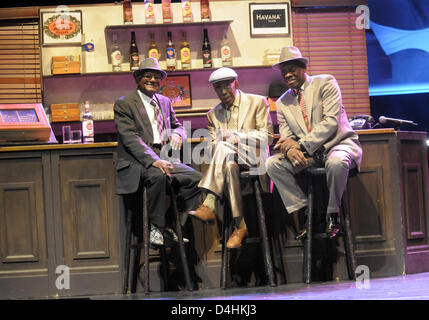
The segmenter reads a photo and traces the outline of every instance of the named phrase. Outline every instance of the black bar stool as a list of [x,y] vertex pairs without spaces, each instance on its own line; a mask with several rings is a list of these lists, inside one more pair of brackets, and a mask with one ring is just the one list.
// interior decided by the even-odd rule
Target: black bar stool
[[[248,171],[242,171],[240,174],[240,179],[250,179],[252,183],[253,192],[256,198],[257,208],[257,216],[259,231],[259,238],[253,238],[247,237],[243,240],[243,244],[250,243],[261,243],[263,256],[264,265],[268,276],[268,284],[273,287],[277,285],[276,283],[269,242],[265,216],[262,200],[262,188],[259,179],[259,175],[253,175]],[[221,287],[226,290],[227,286],[227,277],[230,273],[230,250],[238,250],[236,249],[228,249],[226,246],[226,242],[231,234],[232,228],[230,213],[224,210],[223,217],[223,233],[222,252],[221,275]]]
[[[127,209],[126,232],[125,257],[124,266],[125,267],[122,294],[128,293],[130,278],[132,279],[131,294],[136,291],[137,274],[140,267],[139,263],[140,259],[140,251],[143,247],[143,277],[144,293],[149,293],[150,286],[149,285],[149,251],[150,243],[149,239],[150,235],[149,220],[147,205],[147,189],[143,185],[143,194],[142,205],[138,206],[132,205],[130,209],[129,201],[125,201],[126,211]],[[190,291],[193,290],[185,248],[183,241],[182,229],[175,199],[173,188],[171,186],[170,191],[170,197],[174,215],[175,217],[176,231],[178,238],[178,243],[181,261],[183,267],[186,289]],[[142,210],[143,238],[143,242],[136,237],[132,237],[133,215],[139,213],[134,211],[137,206],[138,210]],[[165,246],[159,248],[161,259],[161,264],[163,268],[164,290],[168,288],[167,280],[168,276],[167,261],[165,251]],[[131,251],[133,251],[134,265],[131,270],[131,278],[129,273]],[[128,196],[138,202],[141,189],[138,192]]]
[[[313,238],[329,238],[325,233],[319,233],[313,234],[314,199],[314,177],[326,177],[326,171],[324,167],[308,167],[300,173],[307,178],[308,188],[307,228],[307,237],[304,242],[304,283],[311,283],[312,259],[312,252]],[[350,280],[355,280],[356,260],[353,243],[352,229],[351,228],[349,210],[348,212],[346,197],[344,192],[341,202],[341,211],[339,217],[342,230],[338,236],[343,238],[347,265],[348,275]],[[349,177],[356,174],[356,170],[350,170]]]

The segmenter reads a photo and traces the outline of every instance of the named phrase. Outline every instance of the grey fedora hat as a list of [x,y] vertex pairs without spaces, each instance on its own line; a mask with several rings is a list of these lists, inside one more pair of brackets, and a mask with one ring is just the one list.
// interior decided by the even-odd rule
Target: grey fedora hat
[[164,79],[167,77],[167,73],[163,70],[161,68],[159,65],[158,61],[154,58],[150,57],[145,59],[140,62],[139,69],[134,71],[133,74],[134,78],[138,77],[141,74],[145,71],[156,71],[162,74],[162,79]]
[[308,59],[304,57],[302,57],[302,55],[300,51],[297,47],[292,46],[289,46],[281,48],[281,52],[279,58],[279,62],[276,64],[272,66],[272,68],[277,69],[279,69],[279,65],[286,62],[296,60],[300,61],[306,65],[307,65],[308,61]]

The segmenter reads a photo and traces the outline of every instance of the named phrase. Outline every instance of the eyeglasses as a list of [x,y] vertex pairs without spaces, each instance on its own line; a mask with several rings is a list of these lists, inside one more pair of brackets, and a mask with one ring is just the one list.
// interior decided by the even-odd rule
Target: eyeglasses
[[158,74],[148,73],[146,73],[142,76],[147,80],[151,80],[153,77],[156,81],[160,81],[162,80],[162,76]]
[[221,92],[225,89],[227,91],[232,91],[232,85],[234,81],[230,81],[232,82],[222,83],[218,83],[213,86],[215,91],[217,92]]

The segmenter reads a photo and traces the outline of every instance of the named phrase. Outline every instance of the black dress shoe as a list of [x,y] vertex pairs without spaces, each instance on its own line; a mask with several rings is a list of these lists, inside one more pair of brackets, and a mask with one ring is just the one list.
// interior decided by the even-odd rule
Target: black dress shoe
[[335,238],[339,235],[341,228],[340,224],[338,220],[338,215],[333,213],[329,219],[329,221],[327,230],[327,234],[330,239],[334,239]]

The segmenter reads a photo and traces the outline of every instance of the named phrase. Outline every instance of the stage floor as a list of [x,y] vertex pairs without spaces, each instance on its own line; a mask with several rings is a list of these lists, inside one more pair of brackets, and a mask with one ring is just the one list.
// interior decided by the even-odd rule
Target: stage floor
[[221,289],[205,289],[197,291],[157,292],[152,292],[147,295],[142,293],[123,295],[103,295],[90,297],[90,299],[99,300],[429,300],[429,273],[414,274],[384,278],[369,279],[369,282],[359,281],[340,281],[306,284],[288,284],[275,287],[257,287]]

